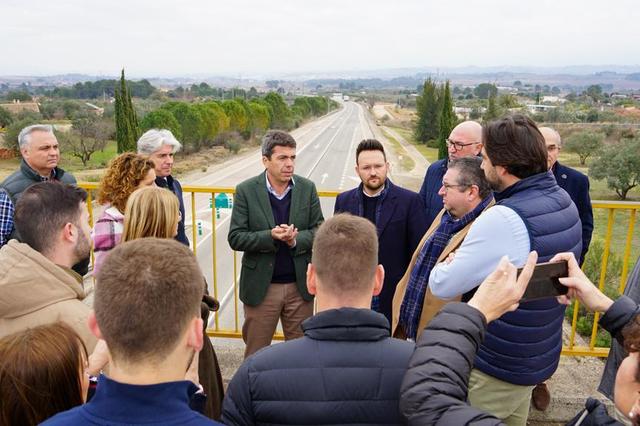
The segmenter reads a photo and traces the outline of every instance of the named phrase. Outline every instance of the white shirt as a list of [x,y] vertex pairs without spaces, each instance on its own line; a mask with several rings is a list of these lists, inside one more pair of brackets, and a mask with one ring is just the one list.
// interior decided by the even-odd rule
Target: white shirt
[[525,223],[515,211],[505,206],[496,205],[483,212],[474,222],[460,247],[455,253],[454,260],[450,263],[442,262],[434,266],[430,274],[429,287],[432,293],[437,297],[443,299],[450,299],[463,294],[478,286],[497,266],[502,256],[507,255],[510,262],[517,267],[522,267],[526,262],[530,249],[530,239]]

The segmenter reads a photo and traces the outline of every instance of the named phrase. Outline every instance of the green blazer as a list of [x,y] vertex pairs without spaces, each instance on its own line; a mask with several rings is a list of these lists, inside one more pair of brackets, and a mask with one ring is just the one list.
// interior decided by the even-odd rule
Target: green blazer
[[[272,278],[277,246],[271,235],[271,229],[276,226],[267,190],[265,172],[239,184],[236,189],[228,238],[229,245],[234,250],[244,252],[240,279],[240,300],[247,305],[256,306],[263,301]],[[294,184],[292,188],[289,224],[294,224],[299,230],[296,240],[296,246],[290,250],[295,269],[297,287],[304,300],[311,301],[314,297],[308,293],[306,285],[306,274],[307,266],[310,262],[313,239],[316,229],[324,221],[315,185],[312,181],[294,174]]]

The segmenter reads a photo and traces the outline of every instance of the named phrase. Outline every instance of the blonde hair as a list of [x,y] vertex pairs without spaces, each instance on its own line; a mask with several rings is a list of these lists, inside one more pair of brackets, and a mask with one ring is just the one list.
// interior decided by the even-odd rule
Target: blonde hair
[[124,242],[146,237],[167,238],[172,238],[175,236],[177,225],[179,221],[179,202],[176,196],[172,192],[167,189],[158,187],[144,187],[133,192],[126,203],[124,223],[124,228],[121,241]]

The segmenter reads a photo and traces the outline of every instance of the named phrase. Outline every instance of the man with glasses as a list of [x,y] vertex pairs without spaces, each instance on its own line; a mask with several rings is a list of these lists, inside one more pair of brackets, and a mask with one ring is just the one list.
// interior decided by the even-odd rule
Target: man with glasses
[[480,154],[482,147],[482,128],[480,124],[474,121],[464,121],[456,126],[451,132],[447,140],[448,153],[448,157],[437,161],[431,164],[427,170],[422,186],[419,193],[425,205],[427,214],[427,227],[430,226],[442,208],[442,196],[439,194],[442,180],[447,170],[450,161],[457,158],[476,156]]
[[[418,248],[414,253],[408,268],[397,286],[393,302],[393,313],[392,332],[395,337],[406,338],[416,341],[429,322],[447,301],[436,298],[428,288],[429,275],[434,265],[447,260],[452,253],[462,244],[474,220],[484,211],[493,204],[493,196],[489,185],[481,168],[481,159],[475,156],[452,159],[442,180],[438,194],[442,197],[444,206],[420,242]],[[460,296],[451,301],[460,300]]]

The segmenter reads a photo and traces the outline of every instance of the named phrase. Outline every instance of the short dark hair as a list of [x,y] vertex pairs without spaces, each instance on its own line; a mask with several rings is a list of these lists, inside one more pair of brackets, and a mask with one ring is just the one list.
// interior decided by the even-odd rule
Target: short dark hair
[[524,115],[512,115],[493,121],[483,126],[483,141],[485,152],[493,166],[502,166],[511,174],[521,179],[547,171],[547,152],[544,138],[533,121]]
[[70,326],[61,322],[57,322],[20,331],[0,339],[0,394],[2,398],[0,405],[0,424],[5,425],[13,424],[28,425],[38,424],[58,413],[83,404],[81,373],[84,362],[88,360],[87,350],[82,340]]
[[448,163],[448,169],[456,169],[459,173],[456,184],[468,187],[475,185],[479,188],[479,195],[482,200],[491,194],[491,188],[481,167],[482,159],[476,156],[469,157],[464,157],[453,159]]
[[270,130],[263,136],[262,141],[262,156],[266,157],[270,159],[273,152],[274,147],[279,146],[287,147],[296,148],[296,142],[294,138],[288,133],[280,130]]
[[358,145],[356,151],[356,165],[358,162],[359,154],[363,151],[381,151],[386,162],[386,154],[383,147],[382,143],[375,139],[363,139]]
[[370,291],[370,288],[378,261],[378,240],[375,227],[369,220],[343,212],[334,216],[322,224],[317,231],[314,238],[312,253],[312,263],[316,270],[317,275],[325,287],[334,295],[359,294]]
[[46,253],[54,244],[61,229],[69,222],[79,226],[82,203],[86,202],[87,193],[84,189],[70,185],[53,181],[37,183],[31,186],[23,192],[16,205],[14,223],[21,240],[35,250],[41,253]]
[[94,309],[98,325],[114,360],[124,360],[134,363],[144,361],[162,359],[178,345],[181,336],[191,319],[200,316],[200,304],[203,294],[203,275],[192,252],[186,246],[172,239],[142,238],[119,244],[110,252],[98,273],[95,294]]

